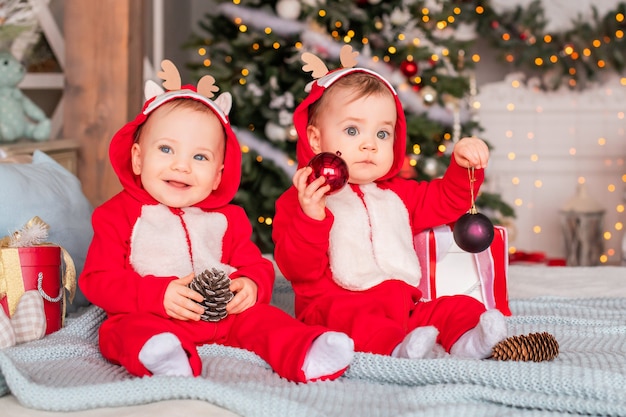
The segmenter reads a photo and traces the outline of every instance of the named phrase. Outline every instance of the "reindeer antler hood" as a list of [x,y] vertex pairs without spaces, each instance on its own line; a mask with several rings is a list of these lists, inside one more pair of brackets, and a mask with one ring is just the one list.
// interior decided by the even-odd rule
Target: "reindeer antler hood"
[[156,200],[145,191],[141,183],[140,177],[133,173],[131,161],[131,149],[135,139],[137,130],[147,119],[151,113],[165,103],[180,98],[195,100],[203,103],[218,117],[224,129],[226,140],[224,166],[221,183],[206,199],[196,204],[197,207],[209,209],[220,207],[230,202],[234,197],[239,187],[241,174],[241,150],[237,138],[232,130],[228,117],[232,102],[232,98],[229,93],[223,93],[215,100],[210,99],[218,89],[214,84],[214,79],[210,76],[205,76],[199,81],[197,89],[190,85],[181,86],[178,72],[172,61],[165,60],[162,64],[164,71],[157,74],[165,80],[162,85],[170,91],[166,91],[151,80],[146,83],[145,90],[146,100],[141,111],[134,120],[126,124],[113,136],[109,149],[109,155],[111,163],[124,189],[144,204],[157,204]]
[[382,181],[396,176],[400,171],[403,165],[406,151],[406,122],[403,107],[393,86],[381,75],[371,70],[364,68],[355,68],[357,52],[353,52],[349,45],[343,45],[340,57],[343,68],[329,71],[324,63],[316,56],[307,52],[302,55],[302,59],[306,64],[301,68],[305,71],[311,71],[313,77],[318,79],[312,82],[308,96],[300,103],[294,112],[294,123],[298,136],[298,141],[296,145],[296,154],[299,168],[304,167],[315,154],[311,148],[307,138],[307,128],[309,116],[309,109],[312,104],[319,100],[327,88],[346,75],[357,72],[368,73],[380,79],[389,89],[394,97],[397,115],[397,120],[395,130],[394,153],[394,162],[388,173],[376,181]]

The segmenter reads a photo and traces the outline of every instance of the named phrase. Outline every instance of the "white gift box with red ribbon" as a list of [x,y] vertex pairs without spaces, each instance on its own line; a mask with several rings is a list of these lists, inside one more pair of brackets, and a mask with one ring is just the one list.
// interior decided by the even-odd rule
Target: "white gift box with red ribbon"
[[449,224],[426,230],[415,235],[414,244],[419,258],[422,275],[419,286],[425,300],[429,300],[446,295],[466,294],[475,298],[482,302],[487,309],[498,309],[505,315],[510,316],[511,312],[509,308],[507,283],[508,267],[508,245],[506,228],[499,226],[494,226],[494,239],[489,248],[479,253],[469,253],[459,248],[454,241],[452,229],[455,225]]

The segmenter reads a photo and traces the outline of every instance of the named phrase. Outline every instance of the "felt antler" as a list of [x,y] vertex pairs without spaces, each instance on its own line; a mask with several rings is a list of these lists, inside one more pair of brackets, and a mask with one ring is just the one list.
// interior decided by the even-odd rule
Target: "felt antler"
[[359,54],[359,51],[354,51],[350,45],[344,45],[340,51],[340,61],[343,68],[352,68],[358,63],[356,58]]
[[181,78],[178,70],[175,65],[172,61],[166,59],[161,62],[161,66],[163,70],[158,72],[157,75],[160,78],[164,80],[162,84],[166,89],[171,90],[181,90]]
[[[329,73],[329,71],[327,67],[321,59],[315,55],[309,52],[302,53],[301,59],[306,64],[302,66],[303,71],[308,72],[310,71],[313,78],[317,79],[322,77]],[[354,51],[350,45],[344,45],[340,51],[340,61],[343,68],[352,68],[358,63],[356,58],[359,54],[359,51]]]
[[303,71],[308,72],[312,72],[312,77],[316,79],[320,78],[327,74],[329,71],[327,67],[321,59],[315,55],[309,52],[302,53],[301,59],[306,64],[302,66]]
[[[157,73],[158,77],[164,80],[162,84],[167,90],[172,91],[181,90],[182,84],[180,74],[175,65],[172,61],[166,59],[161,62],[161,66],[163,70]],[[219,89],[215,84],[215,78],[209,75],[205,75],[199,81],[197,85],[197,93],[209,99],[211,99]],[[147,100],[165,93],[165,90],[152,80],[147,80],[144,90],[144,93]],[[228,115],[232,106],[232,96],[227,92],[214,99],[215,104],[222,110],[224,114]]]
[[217,91],[219,91],[219,87],[215,85],[215,78],[209,75],[205,75],[200,79],[198,83],[197,88],[198,93],[208,98],[212,98]]

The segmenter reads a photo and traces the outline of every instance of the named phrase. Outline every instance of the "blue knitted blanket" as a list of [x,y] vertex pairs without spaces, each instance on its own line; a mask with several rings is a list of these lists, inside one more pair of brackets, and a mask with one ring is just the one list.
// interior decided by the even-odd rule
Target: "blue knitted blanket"
[[[511,300],[513,317],[507,319],[511,335],[545,331],[555,335],[560,345],[560,355],[551,362],[506,362],[490,360],[459,360],[444,354],[435,359],[409,360],[359,353],[345,375],[335,381],[295,384],[279,377],[257,355],[244,350],[212,345],[202,346],[199,351],[203,360],[202,378],[164,377],[133,378],[120,367],[108,363],[100,356],[97,343],[97,330],[105,314],[97,307],[90,307],[80,315],[69,320],[63,329],[42,339],[0,351],[0,396],[12,393],[25,407],[54,411],[73,411],[93,408],[135,405],[169,399],[195,399],[210,402],[244,416],[426,416],[581,415],[626,416],[626,298],[575,299],[543,297],[524,300]],[[273,302],[289,312],[292,308],[288,284],[278,282]]]

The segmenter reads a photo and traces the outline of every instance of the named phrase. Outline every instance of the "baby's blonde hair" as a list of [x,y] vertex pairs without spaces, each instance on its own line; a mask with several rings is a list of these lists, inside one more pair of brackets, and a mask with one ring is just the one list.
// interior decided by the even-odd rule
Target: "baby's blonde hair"
[[332,96],[340,90],[352,96],[352,101],[372,95],[384,95],[386,94],[393,95],[385,83],[380,79],[372,74],[361,72],[355,72],[344,76],[340,78],[327,88],[319,99],[309,107],[308,116],[308,124],[314,126],[319,115],[326,106],[328,101],[332,99]]
[[[147,119],[136,130],[134,137],[134,142],[138,142],[141,136],[142,131],[153,115],[161,110],[170,111],[174,109],[181,108],[208,114],[216,118],[218,117],[208,106],[200,101],[188,98],[180,97],[165,103],[148,115]],[[223,128],[224,138],[226,137],[226,133]]]

